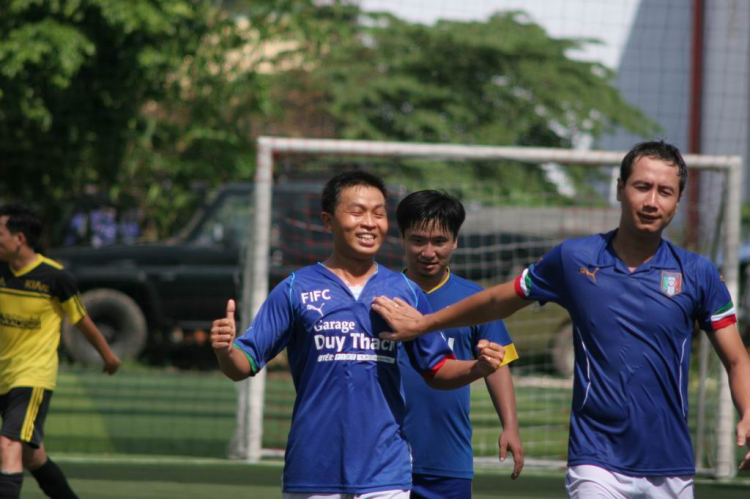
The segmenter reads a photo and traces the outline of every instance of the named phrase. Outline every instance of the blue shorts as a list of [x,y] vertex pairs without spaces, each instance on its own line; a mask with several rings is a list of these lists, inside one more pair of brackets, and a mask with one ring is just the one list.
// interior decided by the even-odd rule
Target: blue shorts
[[445,477],[431,475],[413,474],[412,479],[413,485],[411,493],[411,499],[471,499],[472,495],[472,480],[468,479]]

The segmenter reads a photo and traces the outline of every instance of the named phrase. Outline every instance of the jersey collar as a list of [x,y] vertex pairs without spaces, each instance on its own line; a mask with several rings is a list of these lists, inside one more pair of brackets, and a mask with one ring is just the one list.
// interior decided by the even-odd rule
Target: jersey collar
[[638,267],[632,272],[628,268],[620,258],[616,254],[612,244],[612,240],[618,229],[616,229],[604,235],[604,243],[601,247],[597,259],[596,266],[601,267],[608,267],[612,266],[619,271],[628,274],[634,274],[643,272],[647,272],[653,269],[673,269],[678,267],[677,261],[675,260],[670,243],[664,239],[662,239],[656,253],[653,258]]
[[[446,267],[446,275],[442,281],[438,284],[432,288],[428,290],[422,290],[426,294],[430,294],[440,289],[447,284],[451,277],[450,267]],[[405,268],[401,273],[408,277],[408,268]]]
[[[328,268],[321,262],[316,262],[318,263],[314,267],[318,272],[318,273],[335,282],[345,289],[350,292],[349,287],[341,278]],[[363,287],[363,291],[370,282],[377,278],[379,274],[379,264],[375,261],[375,270],[368,278]]]
[[450,268],[446,266],[446,274],[443,280],[438,284],[434,287],[429,290],[426,291],[426,294],[430,294],[442,288],[450,280],[451,276]]
[[17,271],[13,269],[13,267],[9,265],[9,267],[14,277],[20,277],[35,269],[37,267],[43,262],[43,256],[37,253],[34,261],[22,268]]

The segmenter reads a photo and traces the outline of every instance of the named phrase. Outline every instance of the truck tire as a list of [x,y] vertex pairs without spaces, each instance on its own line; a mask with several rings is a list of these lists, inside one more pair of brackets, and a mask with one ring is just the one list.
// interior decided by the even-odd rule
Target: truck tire
[[574,374],[575,352],[572,324],[567,322],[556,332],[552,342],[551,354],[553,367],[556,374],[566,377],[570,377]]
[[[127,295],[119,291],[111,289],[95,289],[85,292],[82,296],[88,315],[100,330],[116,355],[122,359],[134,358],[141,354],[146,345],[148,331],[144,314],[134,300]],[[63,331],[63,342],[69,354],[74,360],[83,364],[101,363],[101,358],[98,353],[75,327],[66,321]]]

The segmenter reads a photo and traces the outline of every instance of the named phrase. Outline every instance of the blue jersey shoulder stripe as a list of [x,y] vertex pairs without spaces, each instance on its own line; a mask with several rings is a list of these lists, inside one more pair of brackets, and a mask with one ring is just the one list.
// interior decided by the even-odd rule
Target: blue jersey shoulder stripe
[[293,284],[296,277],[296,273],[292,272],[290,278],[291,276],[291,279],[289,283],[289,295],[288,295],[291,312],[291,315],[293,322],[295,318],[294,316],[293,295]]
[[407,285],[412,292],[415,299],[415,308],[418,307],[419,303],[419,296],[414,289],[411,282],[410,281],[403,272],[401,275],[404,279]]

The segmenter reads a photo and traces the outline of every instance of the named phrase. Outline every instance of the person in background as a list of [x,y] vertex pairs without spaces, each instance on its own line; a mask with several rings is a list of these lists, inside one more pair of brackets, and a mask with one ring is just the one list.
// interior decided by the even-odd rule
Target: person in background
[[0,433],[0,497],[14,499],[20,496],[24,468],[28,469],[46,495],[53,498],[68,499],[76,497],[59,467],[47,456],[43,443],[44,425],[52,394],[56,386],[58,363],[57,351],[60,339],[62,318],[65,314],[103,358],[105,374],[114,374],[122,362],[112,351],[99,330],[87,314],[78,291],[70,275],[65,272],[59,264],[34,251],[42,232],[42,221],[32,210],[20,205],[0,206],[0,415],[2,422]]
[[[404,366],[402,375],[407,410],[405,428],[413,456],[413,480],[412,499],[467,499],[471,497],[473,474],[472,428],[470,417],[470,386],[451,391],[437,391],[427,386],[419,377]],[[424,190],[409,194],[397,206],[397,220],[403,240],[407,269],[403,272],[423,290],[433,310],[440,310],[482,290],[479,286],[452,273],[449,266],[453,251],[457,248],[459,231],[465,219],[465,210],[460,201],[444,192],[433,190]],[[495,321],[484,325],[445,329],[444,334],[456,358],[460,360],[472,360],[478,354],[474,346],[483,339],[504,346],[505,355],[500,368],[484,380],[503,427],[498,443],[500,460],[504,461],[509,450],[513,456],[514,466],[511,478],[516,479],[523,469],[524,453],[519,432],[514,388],[508,364],[519,357],[503,321]]]

